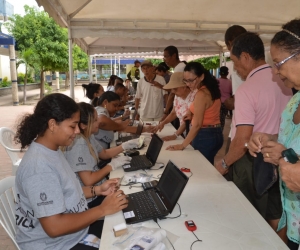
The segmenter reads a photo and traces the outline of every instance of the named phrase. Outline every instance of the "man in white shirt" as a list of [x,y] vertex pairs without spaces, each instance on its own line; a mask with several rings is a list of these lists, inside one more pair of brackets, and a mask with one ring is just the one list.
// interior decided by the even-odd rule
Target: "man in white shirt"
[[137,90],[135,98],[135,109],[139,110],[140,118],[144,121],[155,121],[159,120],[163,117],[164,111],[164,98],[166,102],[168,96],[166,91],[163,90],[163,86],[166,84],[164,78],[158,75],[156,75],[153,69],[153,65],[151,61],[145,60],[141,65],[142,72],[144,73],[144,78],[140,79],[137,86]]

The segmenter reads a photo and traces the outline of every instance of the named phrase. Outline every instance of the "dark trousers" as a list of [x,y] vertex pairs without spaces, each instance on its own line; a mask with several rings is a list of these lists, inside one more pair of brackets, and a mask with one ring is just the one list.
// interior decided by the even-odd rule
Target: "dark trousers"
[[216,127],[218,128],[201,128],[196,136],[192,142],[192,146],[197,150],[201,152],[208,161],[213,165],[214,163],[214,158],[218,151],[219,151],[223,144],[223,136],[222,131],[220,127]]
[[[104,220],[98,220],[89,226],[88,234],[92,234],[98,237],[99,238],[101,238],[103,226]],[[69,250],[93,250],[98,249],[91,246],[89,246],[82,244],[78,243],[73,247]]]
[[222,131],[223,131],[225,124],[226,115],[228,114],[228,108],[227,110],[225,106],[222,102],[220,112],[220,120]]

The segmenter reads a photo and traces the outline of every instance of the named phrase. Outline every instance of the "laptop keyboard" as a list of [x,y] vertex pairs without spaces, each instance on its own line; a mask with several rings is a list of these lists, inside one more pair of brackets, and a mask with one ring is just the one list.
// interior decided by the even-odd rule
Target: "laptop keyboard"
[[132,200],[134,200],[136,211],[135,209],[136,215],[136,217],[140,220],[148,218],[156,217],[160,215],[161,213],[157,207],[151,195],[147,192],[140,192],[136,193],[130,194]]
[[132,171],[136,169],[137,170],[141,169],[141,166],[143,166],[143,168],[152,167],[152,163],[148,160],[146,156],[143,155],[143,156],[132,157],[132,159],[130,163],[131,169],[130,167],[131,171]]

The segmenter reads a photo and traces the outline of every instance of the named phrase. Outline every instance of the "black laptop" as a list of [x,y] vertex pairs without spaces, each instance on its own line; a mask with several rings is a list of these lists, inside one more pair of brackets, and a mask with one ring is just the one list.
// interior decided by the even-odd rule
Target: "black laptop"
[[122,166],[125,172],[135,171],[137,170],[144,169],[148,169],[154,166],[156,162],[160,152],[163,144],[163,140],[156,134],[153,134],[149,146],[145,155],[141,155],[133,156],[132,157],[130,164]]
[[144,124],[142,120],[140,120],[137,127],[136,133],[128,136],[120,137],[119,139],[120,143],[121,141],[122,143],[132,139],[140,138],[139,137],[142,133]]
[[169,161],[156,187],[152,189],[139,192],[128,195],[128,208],[123,209],[123,213],[125,220],[127,224],[132,224],[157,218],[162,218],[166,216],[172,212],[184,189],[187,183],[189,178],[173,163]]

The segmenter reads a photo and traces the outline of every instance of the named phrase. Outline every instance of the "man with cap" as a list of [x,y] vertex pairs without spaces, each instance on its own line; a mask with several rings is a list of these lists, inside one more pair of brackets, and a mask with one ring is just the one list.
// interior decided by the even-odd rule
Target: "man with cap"
[[220,78],[218,79],[219,83],[219,86],[221,94],[221,102],[220,119],[222,131],[223,131],[225,123],[225,119],[228,112],[228,110],[225,106],[224,104],[225,100],[231,97],[232,95],[232,82],[227,77],[228,73],[228,69],[226,66],[222,66],[220,69]]
[[140,61],[136,60],[134,63],[134,68],[133,66],[127,75],[128,79],[132,82],[132,85],[136,92],[138,80],[140,79],[140,72],[139,68],[141,64]]
[[135,109],[139,111],[140,118],[144,121],[155,121],[159,120],[163,117],[164,111],[164,101],[167,101],[167,92],[163,90],[163,86],[166,84],[164,78],[158,75],[156,75],[153,69],[153,65],[151,61],[145,60],[147,61],[142,62],[141,67],[142,71],[145,77],[140,79],[137,86],[137,90],[135,98]]
[[197,90],[191,91],[189,87],[183,82],[183,72],[174,72],[171,76],[169,83],[162,88],[170,91],[175,95],[172,112],[158,125],[153,129],[154,133],[163,129],[165,125],[171,122],[175,119],[178,118],[180,122],[180,126],[174,134],[161,138],[166,141],[174,140],[181,135],[185,131],[186,127],[185,121],[183,119],[189,109],[189,107],[193,101]]

